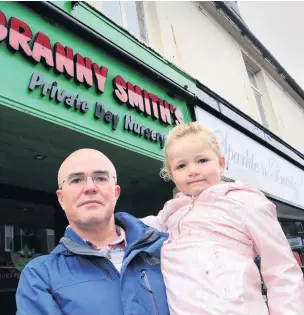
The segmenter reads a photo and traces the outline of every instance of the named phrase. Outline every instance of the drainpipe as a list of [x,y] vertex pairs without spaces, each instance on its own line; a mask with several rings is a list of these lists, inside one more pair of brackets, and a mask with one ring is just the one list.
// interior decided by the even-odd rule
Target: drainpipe
[[222,10],[227,17],[239,28],[242,35],[248,38],[255,47],[256,47],[263,57],[265,59],[277,69],[278,74],[282,76],[286,81],[300,97],[304,100],[304,91],[282,66],[275,58],[257,38],[250,30],[238,15],[226,5],[224,1],[213,1],[213,3],[218,10]]

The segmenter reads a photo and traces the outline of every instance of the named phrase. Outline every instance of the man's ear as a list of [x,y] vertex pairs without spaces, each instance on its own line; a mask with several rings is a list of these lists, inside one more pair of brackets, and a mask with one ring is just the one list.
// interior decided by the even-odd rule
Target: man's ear
[[222,175],[226,167],[226,163],[225,158],[224,156],[221,156],[219,160],[220,170],[220,174]]
[[120,196],[121,189],[119,185],[115,185],[115,192],[116,202]]
[[62,190],[57,190],[56,193],[58,201],[61,206],[63,210],[65,210],[64,199],[63,195]]

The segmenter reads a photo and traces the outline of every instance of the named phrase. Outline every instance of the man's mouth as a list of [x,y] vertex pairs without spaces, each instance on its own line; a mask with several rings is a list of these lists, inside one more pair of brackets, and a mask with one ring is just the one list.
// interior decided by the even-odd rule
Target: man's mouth
[[100,201],[96,200],[89,200],[87,201],[86,201],[80,204],[80,206],[92,204],[92,205],[97,204],[103,205],[102,204]]

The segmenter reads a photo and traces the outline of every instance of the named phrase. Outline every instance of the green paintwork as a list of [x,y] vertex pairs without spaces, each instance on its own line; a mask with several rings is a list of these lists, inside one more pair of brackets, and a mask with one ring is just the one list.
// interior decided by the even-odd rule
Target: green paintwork
[[[31,28],[34,37],[39,30],[50,38],[52,45],[58,42],[73,49],[74,54],[78,53],[84,57],[88,57],[100,66],[106,66],[109,71],[103,95],[97,94],[94,86],[89,89],[82,85],[77,85],[73,80],[69,80],[63,75],[59,75],[45,67],[42,63],[34,64],[19,52],[14,54],[7,47],[7,39],[0,43],[0,104],[4,105],[64,126],[102,140],[149,156],[158,159],[162,159],[163,153],[158,143],[153,143],[122,129],[125,114],[131,114],[136,122],[163,134],[167,133],[169,129],[159,122],[154,120],[126,107],[126,105],[119,105],[113,96],[112,78],[121,74],[127,82],[138,85],[142,88],[173,104],[183,112],[185,121],[190,121],[190,115],[184,101],[180,99],[171,99],[166,93],[162,86],[144,76],[139,72],[102,51],[102,47],[96,47],[73,33],[69,32],[59,25],[53,25],[23,5],[15,2],[0,2],[0,8],[8,19],[12,16],[19,18]],[[58,87],[75,95],[80,94],[83,100],[87,101],[90,107],[89,111],[85,115],[72,108],[68,109],[62,104],[58,104],[46,96],[43,99],[40,95],[41,88],[29,93],[28,86],[33,72],[39,72],[44,78],[46,83],[50,84],[54,81],[58,81]],[[107,110],[119,115],[120,119],[117,130],[113,131],[104,121],[99,121],[94,119],[95,102],[100,101]],[[125,37],[124,42],[128,43],[129,39]]]

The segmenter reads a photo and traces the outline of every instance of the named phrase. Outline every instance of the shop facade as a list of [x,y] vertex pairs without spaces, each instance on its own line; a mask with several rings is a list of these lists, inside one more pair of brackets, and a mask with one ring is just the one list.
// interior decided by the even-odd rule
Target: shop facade
[[48,2],[29,3],[3,2],[0,6],[0,122],[1,127],[0,184],[0,299],[6,303],[0,303],[0,315],[11,315],[15,313],[15,293],[20,273],[28,261],[34,257],[50,252],[62,235],[67,223],[64,214],[57,202],[55,192],[57,188],[57,171],[65,156],[80,148],[94,148],[106,154],[116,166],[122,193],[117,205],[117,211],[126,211],[140,217],[157,212],[172,195],[173,184],[164,182],[158,175],[162,165],[164,141],[168,131],[175,125],[196,119],[219,134],[222,147],[228,162],[224,180],[240,179],[263,190],[277,205],[279,218],[292,246],[302,249],[299,244],[304,224],[304,159],[288,146],[210,91],[204,89],[187,75],[104,19],[82,8],[79,19],[73,17],[74,2],[63,2],[56,4]]
[[0,270],[0,291],[1,299],[0,314],[15,314],[15,293],[20,273],[28,261],[37,256],[49,253],[62,235],[67,223],[63,212],[58,205],[55,194],[57,187],[57,171],[64,158],[75,150],[86,147],[100,150],[110,158],[116,167],[122,194],[117,206],[117,211],[127,211],[140,217],[158,211],[166,200],[172,196],[172,185],[165,182],[159,177],[166,135],[172,126],[191,120],[185,98],[179,94],[167,75],[168,84],[163,84],[162,73],[157,77],[153,71],[153,61],[158,62],[159,57],[151,56],[151,70],[140,66],[141,54],[137,56],[137,63],[126,62],[112,45],[110,49],[104,49],[103,42],[93,41],[76,30],[72,31],[71,26],[54,20],[45,12],[38,13],[28,6],[21,3],[8,2],[0,4],[0,57],[1,163]]

